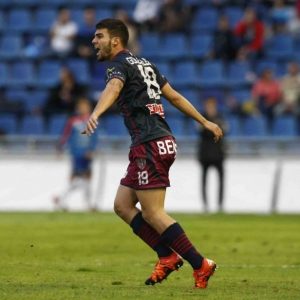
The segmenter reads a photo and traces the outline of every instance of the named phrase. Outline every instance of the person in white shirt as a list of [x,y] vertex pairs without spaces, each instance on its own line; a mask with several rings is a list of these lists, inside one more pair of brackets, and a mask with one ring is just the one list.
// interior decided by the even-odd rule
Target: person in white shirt
[[51,39],[51,48],[56,55],[63,56],[68,55],[72,51],[73,47],[74,39],[78,30],[76,23],[71,20],[70,15],[70,11],[65,8],[60,8],[57,19],[52,26],[50,31]]

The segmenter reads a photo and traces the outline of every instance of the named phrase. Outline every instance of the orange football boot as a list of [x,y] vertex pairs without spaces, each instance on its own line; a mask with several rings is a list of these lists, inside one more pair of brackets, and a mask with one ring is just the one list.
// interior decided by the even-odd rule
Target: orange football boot
[[195,283],[195,288],[206,288],[208,283],[209,278],[213,275],[215,270],[217,266],[215,262],[209,259],[205,258],[204,257],[201,268],[197,270],[194,270],[193,277],[194,275]]
[[145,282],[146,285],[153,285],[162,281],[167,278],[169,274],[176,270],[177,270],[183,265],[183,261],[180,256],[179,257],[176,253],[172,253],[170,256],[161,258],[159,260],[156,264],[154,270],[151,275]]

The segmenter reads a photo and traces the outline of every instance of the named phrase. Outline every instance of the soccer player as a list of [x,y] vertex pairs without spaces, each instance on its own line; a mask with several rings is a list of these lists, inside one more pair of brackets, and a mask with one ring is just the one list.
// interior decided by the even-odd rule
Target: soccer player
[[91,139],[81,134],[91,113],[92,108],[90,102],[87,98],[83,97],[77,100],[76,107],[76,114],[69,119],[65,127],[59,143],[59,150],[61,150],[66,143],[72,159],[72,168],[69,185],[61,195],[54,198],[54,202],[59,209],[67,210],[66,202],[71,193],[80,188],[83,192],[85,200],[89,210],[94,210],[91,201],[91,174],[92,176],[91,165],[97,143],[97,137],[96,133]]
[[[222,137],[222,130],[215,124],[207,120],[192,106],[190,102],[172,88],[168,82],[159,72],[155,65],[144,58],[133,56],[126,48],[128,37],[128,31],[124,23],[116,19],[104,19],[97,24],[95,34],[92,42],[97,52],[97,60],[102,61],[107,61],[106,78],[106,86],[99,100],[86,125],[84,133],[92,136],[98,125],[98,120],[106,110],[116,102],[124,119],[125,124],[131,136],[132,143],[129,155],[129,164],[125,177],[121,179],[114,203],[114,209],[117,215],[133,228],[133,232],[137,235],[157,253],[159,259],[152,274],[146,281],[146,285],[153,285],[165,279],[170,273],[183,265],[182,258],[188,261],[194,270],[195,288],[206,288],[208,280],[216,268],[215,262],[202,256],[192,244],[180,225],[164,211],[164,204],[166,189],[169,185],[168,171],[176,157],[176,142],[165,119],[161,95],[182,112],[191,117],[213,133],[216,141]],[[141,212],[136,206],[138,201],[141,206]]]

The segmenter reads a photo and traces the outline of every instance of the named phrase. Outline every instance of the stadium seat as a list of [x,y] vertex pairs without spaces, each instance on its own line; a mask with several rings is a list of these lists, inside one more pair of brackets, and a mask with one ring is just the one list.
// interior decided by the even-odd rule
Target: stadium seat
[[5,21],[6,23],[3,11],[0,11],[0,33],[4,30],[5,26]]
[[45,60],[39,65],[37,77],[37,86],[40,87],[46,88],[50,88],[58,84],[60,74],[61,66],[60,62],[59,62],[55,60]]
[[243,134],[247,136],[254,136],[259,137],[266,136],[267,134],[267,126],[265,118],[261,116],[256,116],[258,117],[249,117],[244,120],[243,127]]
[[160,38],[158,34],[153,34],[155,33],[149,34],[151,33],[147,33],[142,35],[140,40],[141,50],[141,56],[151,59],[153,57],[157,57],[160,53]]
[[1,114],[0,117],[0,132],[4,132],[4,134],[16,134],[17,132],[17,120],[15,116],[16,115],[8,114]]
[[272,59],[290,59],[292,58],[294,53],[293,44],[293,39],[291,36],[284,34],[280,34],[273,36],[266,44],[266,56]]
[[182,63],[177,63],[175,67],[175,70],[173,74],[173,80],[174,81],[170,82],[178,88],[183,87],[196,86],[199,82],[198,75],[199,77],[199,72],[197,68],[197,65],[193,62],[184,62]]
[[32,29],[33,28],[32,23],[32,16],[30,11],[25,9],[14,9],[9,12],[7,19],[7,22],[6,29],[11,31],[22,32],[28,31]]
[[45,104],[48,98],[48,94],[49,94],[48,90],[34,90],[29,93],[28,93],[25,105],[25,110],[29,113],[31,113],[42,112]]
[[112,10],[108,9],[106,9],[100,8],[102,9],[97,9],[96,12],[96,19],[99,20],[107,18],[109,18],[113,17],[114,14]]
[[240,120],[236,117],[231,116],[230,118],[225,119],[225,123],[227,124],[228,128],[226,134],[227,136],[232,137],[240,136],[241,134],[241,127]]
[[67,61],[67,65],[71,70],[74,74],[76,79],[79,83],[86,84],[88,84],[90,81],[91,76],[90,74],[88,62],[82,59],[70,59]]
[[13,64],[12,65],[10,69],[10,74],[8,82],[8,86],[24,87],[33,85],[35,77],[34,67],[32,63],[28,62],[17,62]]
[[233,96],[236,101],[241,104],[242,104],[250,100],[251,100],[251,91],[247,89],[243,89],[239,90],[236,90],[232,91],[231,96]]
[[279,69],[278,62],[273,60],[259,60],[256,65],[255,68],[255,72],[259,77],[263,70],[267,69],[271,69],[274,73],[274,75],[279,75]]
[[47,133],[50,135],[54,135],[55,136],[60,135],[62,134],[68,118],[67,115],[53,115],[50,119]]
[[44,129],[44,125],[43,118],[39,116],[25,116],[21,123],[20,130],[20,134],[25,135],[40,135],[44,134],[45,130]]
[[275,136],[295,137],[297,136],[297,123],[295,117],[289,116],[284,116],[282,117],[277,117],[273,122],[272,130],[272,134]]
[[5,35],[1,37],[0,44],[0,58],[3,59],[9,59],[18,58],[22,53],[22,40],[21,36],[17,35],[12,35],[8,34],[10,35]]
[[49,6],[58,8],[61,7],[65,6],[69,3],[65,3],[69,1],[67,0],[43,0],[41,4],[40,2],[40,5],[44,5],[48,7]]
[[183,136],[185,135],[187,131],[185,128],[185,126],[183,116],[169,116],[171,117],[167,117],[166,120],[170,127],[172,132],[175,136]]
[[25,7],[35,6],[39,5],[40,1],[41,0],[12,0],[13,4],[15,7],[22,6],[22,7],[27,6]]
[[116,115],[108,115],[103,118],[103,125],[105,133],[109,136],[115,136],[113,137],[120,136],[124,136],[128,134],[128,132],[123,122],[121,117]]
[[241,7],[231,6],[230,7],[226,7],[223,12],[225,16],[226,15],[228,17],[229,23],[232,29],[242,18],[243,16],[243,11]]
[[8,78],[9,73],[8,68],[6,63],[4,63],[0,62],[0,87],[2,87],[6,86]]
[[163,98],[162,101],[163,106],[165,114],[165,115],[168,121],[168,117],[172,116],[176,116],[182,114],[177,108],[173,106],[170,102]]
[[161,75],[163,75],[171,82],[172,82],[173,74],[170,67],[170,64],[166,62],[159,62],[155,64],[159,71]]
[[29,93],[26,89],[14,88],[7,88],[5,92],[5,98],[7,101],[14,102],[20,102],[24,104],[25,104],[28,98]]
[[160,47],[159,56],[166,59],[178,59],[186,56],[187,54],[187,41],[184,35],[178,34],[169,34],[165,36],[164,36]]
[[199,85],[200,87],[205,88],[210,88],[219,87],[223,86],[225,82],[224,77],[224,68],[222,63],[218,61],[209,61],[204,63],[203,63],[201,69],[200,67]]
[[208,55],[211,50],[212,46],[212,36],[208,34],[204,34],[200,35],[196,35],[191,37],[191,44],[189,50],[190,55],[194,57],[195,58],[204,58]]
[[200,30],[206,32],[215,30],[217,26],[218,18],[218,13],[216,9],[212,8],[202,8],[197,11],[192,21],[191,28],[195,32]]
[[50,29],[56,18],[57,14],[57,9],[43,8],[37,10],[34,16],[34,23],[33,30],[36,32],[49,32]]
[[226,77],[226,85],[230,88],[237,88],[244,87],[250,84],[251,82],[249,79],[249,77],[252,72],[248,63],[244,62],[235,62],[230,64],[228,69],[228,73]]

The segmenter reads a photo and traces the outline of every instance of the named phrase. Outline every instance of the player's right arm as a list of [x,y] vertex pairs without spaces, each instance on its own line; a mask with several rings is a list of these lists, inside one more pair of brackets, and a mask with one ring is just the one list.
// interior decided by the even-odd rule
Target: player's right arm
[[216,141],[218,141],[223,135],[222,129],[216,124],[207,120],[204,116],[198,112],[194,106],[183,96],[171,87],[169,83],[166,83],[161,89],[163,96],[174,106],[188,116],[192,118],[202,125],[202,126],[210,131],[214,134],[215,140]]
[[89,136],[94,132],[98,125],[98,118],[114,104],[118,98],[122,89],[124,85],[123,81],[117,78],[112,78],[114,79],[109,80],[106,86],[101,95],[99,100],[88,121],[87,122],[86,127],[83,133],[89,135]]

